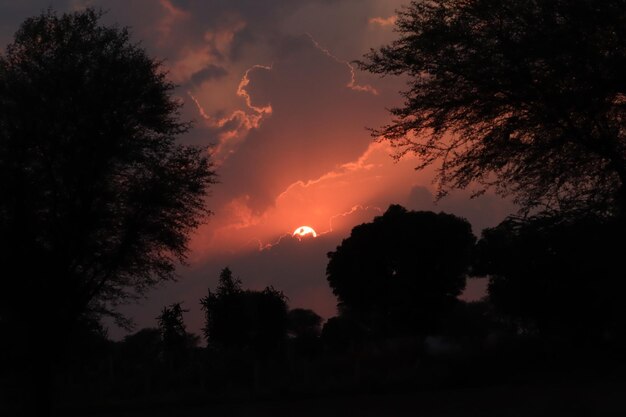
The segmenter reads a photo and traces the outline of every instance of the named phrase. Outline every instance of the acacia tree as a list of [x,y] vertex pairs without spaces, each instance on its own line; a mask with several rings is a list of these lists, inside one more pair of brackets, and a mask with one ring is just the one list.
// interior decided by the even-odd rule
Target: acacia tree
[[174,85],[169,82],[160,64],[130,39],[129,30],[100,25],[101,12],[87,10],[59,16],[50,11],[25,21],[0,59],[0,311],[0,320],[28,344],[41,340],[53,345],[63,339],[78,319],[115,313],[115,305],[141,295],[158,281],[175,279],[175,263],[185,260],[189,233],[210,213],[205,206],[205,196],[215,177],[205,150],[179,144],[176,139],[190,129],[190,124],[180,120],[180,103],[172,96]]
[[399,148],[399,155],[413,151],[423,159],[421,167],[441,162],[438,174],[441,196],[452,188],[464,188],[475,182],[482,185],[478,193],[493,185],[500,194],[512,194],[525,210],[546,206],[559,209],[586,208],[626,211],[626,132],[623,122],[626,112],[626,0],[561,0],[418,0],[399,10],[396,26],[398,38],[390,44],[367,54],[359,68],[383,75],[403,75],[409,78],[403,105],[392,109],[393,122],[373,131],[375,136],[387,139]]

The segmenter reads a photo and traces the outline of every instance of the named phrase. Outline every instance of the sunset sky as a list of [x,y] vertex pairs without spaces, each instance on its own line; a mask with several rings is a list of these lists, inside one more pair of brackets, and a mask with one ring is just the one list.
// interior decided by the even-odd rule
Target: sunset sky
[[[451,212],[471,220],[476,235],[482,228],[495,225],[515,209],[512,204],[491,194],[470,200],[470,191],[455,192],[434,206],[433,169],[414,171],[419,161],[409,155],[396,162],[387,143],[374,142],[366,127],[378,127],[390,119],[386,109],[398,104],[405,80],[392,77],[383,78],[360,72],[350,63],[371,49],[392,41],[395,11],[407,0],[26,0],[20,1],[0,0],[0,43],[4,49],[23,20],[50,7],[61,13],[90,6],[107,10],[104,23],[130,27],[135,41],[140,41],[151,56],[162,59],[172,81],[178,85],[176,95],[184,104],[182,118],[195,121],[195,128],[180,140],[211,150],[219,180],[206,202],[215,215],[191,237],[189,265],[179,268],[180,281],[155,288],[141,304],[124,308],[136,320],[136,329],[156,325],[155,317],[164,305],[182,301],[189,312],[185,317],[189,330],[199,332],[202,321],[198,300],[214,287],[220,270],[228,265],[248,288],[261,289],[270,284],[287,295],[291,307],[311,308],[326,318],[335,314],[336,301],[325,280],[326,257],[356,225],[373,219],[394,202],[409,208]],[[304,225],[312,227],[319,236],[300,240],[290,236],[295,229]],[[467,297],[480,297],[482,283],[473,283]],[[124,333],[110,329],[114,338]]]

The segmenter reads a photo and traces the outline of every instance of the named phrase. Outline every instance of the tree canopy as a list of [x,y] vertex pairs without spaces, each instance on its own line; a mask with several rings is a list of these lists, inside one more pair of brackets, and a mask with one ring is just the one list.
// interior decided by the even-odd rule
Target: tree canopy
[[209,290],[208,295],[200,300],[205,316],[204,334],[208,345],[216,348],[237,349],[249,350],[258,355],[263,356],[273,353],[285,339],[287,335],[288,315],[286,299],[282,292],[276,290],[272,287],[266,287],[263,291],[246,290],[242,289],[240,280],[233,277],[232,272],[229,268],[224,268],[220,275],[218,286],[215,292]]
[[341,312],[358,320],[370,328],[373,333],[392,334],[428,332],[436,328],[443,314],[448,311],[465,286],[466,273],[475,239],[468,221],[449,214],[441,213],[408,211],[399,205],[392,205],[383,215],[375,218],[373,222],[353,227],[351,234],[335,251],[328,254],[327,277],[334,294],[338,297]]
[[400,10],[396,26],[398,38],[390,44],[367,54],[360,68],[384,75],[403,75],[409,78],[403,105],[392,109],[393,122],[373,131],[374,135],[386,138],[399,148],[399,153],[415,152],[423,159],[423,166],[440,162],[438,181],[441,195],[452,188],[464,188],[475,182],[482,185],[478,193],[493,185],[500,194],[513,194],[525,210],[546,206],[557,209],[588,208],[623,212],[626,208],[626,135],[623,122],[626,112],[626,0],[561,0],[419,0]]
[[190,348],[195,346],[199,340],[199,337],[187,332],[183,317],[183,313],[188,312],[188,310],[184,310],[181,303],[174,303],[170,305],[163,307],[157,319],[159,328],[161,335],[161,341],[165,358],[171,367],[179,366],[183,361]]
[[560,216],[542,216],[523,220],[510,218],[494,228],[486,229],[475,250],[473,273],[489,277],[488,297],[499,313],[515,323],[520,330],[545,336],[557,336],[597,342],[601,337],[621,335],[626,317],[626,310],[622,299],[626,286],[622,248],[616,243],[622,239],[624,228],[620,221],[590,216],[583,218],[568,219]]
[[177,139],[190,129],[190,124],[180,120],[180,103],[173,96],[174,85],[169,82],[161,65],[132,40],[127,29],[106,26],[100,23],[101,12],[87,11],[58,15],[51,11],[24,21],[0,59],[0,234],[0,263],[3,269],[0,281],[0,317],[8,323],[22,323],[55,333],[64,332],[78,316],[113,313],[116,304],[139,295],[159,281],[173,279],[176,262],[185,260],[189,233],[209,214],[204,198],[215,177],[205,150],[178,144]]
[[289,335],[295,338],[305,339],[308,338],[315,338],[319,336],[321,332],[322,318],[316,313],[313,310],[300,308],[290,309],[288,313],[288,331]]

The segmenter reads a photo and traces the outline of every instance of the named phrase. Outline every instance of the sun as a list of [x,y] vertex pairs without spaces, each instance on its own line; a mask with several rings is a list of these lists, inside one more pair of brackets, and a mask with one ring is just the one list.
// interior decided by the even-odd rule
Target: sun
[[317,234],[314,229],[308,226],[300,226],[302,227],[298,227],[293,233],[292,236],[297,238],[300,239],[307,237],[317,237]]

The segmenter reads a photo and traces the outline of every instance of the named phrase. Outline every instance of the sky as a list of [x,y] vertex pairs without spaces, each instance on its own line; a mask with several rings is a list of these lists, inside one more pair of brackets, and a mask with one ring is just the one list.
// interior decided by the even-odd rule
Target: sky
[[[290,307],[311,308],[326,319],[336,314],[336,301],[325,279],[326,255],[350,235],[351,228],[383,213],[390,204],[401,204],[409,209],[443,211],[468,218],[477,237],[483,228],[494,226],[516,209],[512,203],[490,193],[471,200],[471,191],[458,191],[435,203],[434,167],[416,171],[419,160],[409,154],[397,161],[389,144],[372,139],[367,128],[377,128],[391,119],[386,109],[399,105],[406,80],[399,77],[381,77],[359,71],[352,63],[371,49],[393,41],[396,10],[409,0],[50,0],[0,0],[0,46],[4,49],[23,20],[49,8],[61,13],[91,7],[105,9],[104,23],[130,27],[132,35],[155,58],[162,60],[171,80],[178,86],[174,94],[183,104],[182,119],[195,121],[195,128],[179,140],[210,151],[220,182],[213,187],[206,203],[214,214],[191,237],[188,264],[178,268],[179,281],[165,284],[148,293],[145,301],[122,308],[136,322],[136,329],[154,326],[161,307],[179,301],[188,311],[185,318],[189,330],[198,333],[203,325],[199,302],[216,283],[221,269],[228,266],[247,288],[262,289],[270,284],[287,295]],[[472,300],[484,295],[484,281],[470,281],[464,297]],[[317,238],[298,239],[290,236],[295,229],[306,224],[317,232]],[[109,334],[117,339],[126,333],[112,326]]]

